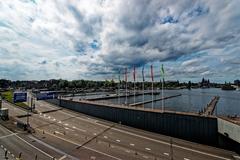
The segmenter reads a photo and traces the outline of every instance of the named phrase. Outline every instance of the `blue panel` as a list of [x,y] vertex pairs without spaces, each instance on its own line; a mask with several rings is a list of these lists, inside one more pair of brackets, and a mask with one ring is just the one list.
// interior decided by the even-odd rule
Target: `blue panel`
[[15,92],[14,95],[14,103],[21,102],[26,102],[27,100],[27,92]]
[[56,93],[54,92],[41,92],[43,93],[38,93],[36,97],[37,97],[37,100],[41,100],[52,99],[56,98]]

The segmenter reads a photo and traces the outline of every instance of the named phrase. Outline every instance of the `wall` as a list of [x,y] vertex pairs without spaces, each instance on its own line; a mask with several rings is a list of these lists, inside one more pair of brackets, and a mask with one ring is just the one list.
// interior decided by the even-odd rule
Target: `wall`
[[218,141],[217,124],[217,119],[215,118],[195,116],[193,115],[187,115],[171,113],[160,113],[148,111],[144,111],[125,108],[118,108],[101,105],[92,104],[80,102],[76,102],[65,100],[61,100],[61,103],[57,100],[47,100],[47,101],[66,108],[86,114],[107,120],[115,122],[121,122],[122,124],[145,130],[179,138],[191,141],[200,142],[198,143],[208,144],[216,146]]
[[236,150],[236,152],[240,153],[240,125],[238,125],[228,121],[221,118],[217,118],[218,122],[218,132],[222,135],[220,136],[219,137],[219,142],[221,146],[224,146],[232,150]]

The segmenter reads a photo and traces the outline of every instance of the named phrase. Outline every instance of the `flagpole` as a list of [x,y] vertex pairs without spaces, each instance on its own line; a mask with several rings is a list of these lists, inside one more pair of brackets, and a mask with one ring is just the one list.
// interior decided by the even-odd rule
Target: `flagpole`
[[163,91],[164,85],[164,72],[163,63],[161,68],[162,78],[162,112],[164,112],[164,95]]
[[154,101],[153,103],[154,100],[153,95],[153,80],[152,83],[152,109],[154,109],[153,105]]
[[134,82],[134,105],[135,103],[135,80]]
[[151,71],[152,85],[152,109],[154,109],[153,104],[154,99],[153,96],[153,80],[154,82],[153,75],[153,66],[151,64]]
[[143,101],[142,99],[143,105],[143,109],[144,107],[144,99],[145,101],[144,96],[144,81],[145,83],[144,76],[144,67],[143,65],[142,72],[143,82],[142,83],[142,87],[143,93],[142,91],[143,95]]
[[135,103],[135,65],[134,67],[133,75],[134,81],[134,105]]
[[127,95],[127,67],[125,70],[125,74],[126,86],[126,94],[125,92],[126,96],[125,101],[125,105],[127,105],[127,100],[128,102]]
[[120,104],[120,85],[121,81],[120,74],[120,69],[119,72],[119,76],[118,74],[119,78],[118,89],[118,104]]
[[164,99],[163,92],[163,83],[164,83],[162,79],[162,112],[164,112],[164,100],[163,97]]
[[144,80],[142,84],[143,94],[143,109],[144,107]]

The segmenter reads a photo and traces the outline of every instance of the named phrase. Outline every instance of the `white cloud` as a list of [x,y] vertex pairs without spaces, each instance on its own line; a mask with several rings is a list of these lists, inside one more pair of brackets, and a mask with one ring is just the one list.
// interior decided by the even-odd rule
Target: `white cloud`
[[[35,2],[26,0],[13,0],[9,1],[0,2],[0,72],[4,73],[4,78],[15,79],[43,79],[56,78],[75,79],[84,78],[93,79],[97,77],[104,79],[107,73],[112,74],[120,68],[134,65],[141,66],[141,65],[158,61],[164,61],[167,68],[169,68],[169,78],[173,78],[186,79],[186,75],[191,79],[192,77],[209,76],[212,78],[219,76],[219,71],[226,67],[232,69],[229,73],[229,80],[232,80],[240,76],[236,71],[238,62],[235,60],[239,58],[240,44],[240,14],[237,1],[230,1],[224,0],[220,1],[214,0],[213,1],[201,0],[196,1],[186,0],[181,1],[169,0],[160,1],[156,0],[132,0],[128,1],[122,0],[93,0],[89,1],[81,0],[57,0],[53,1],[45,0],[36,0]],[[9,70],[13,72],[18,72],[17,68],[21,71],[22,75],[14,74],[8,74]],[[17,65],[11,62],[18,62]],[[197,54],[203,52],[207,54]],[[107,66],[108,70],[104,70]]]

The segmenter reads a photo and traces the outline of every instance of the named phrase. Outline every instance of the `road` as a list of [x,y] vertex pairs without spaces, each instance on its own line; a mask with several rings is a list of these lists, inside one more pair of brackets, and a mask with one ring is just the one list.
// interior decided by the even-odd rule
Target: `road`
[[[38,110],[40,114],[33,114],[30,118],[30,124],[37,131],[33,134],[21,135],[25,140],[38,148],[43,152],[52,155],[54,152],[54,157],[63,160],[69,159],[98,160],[129,160],[136,159],[143,160],[141,159],[157,160],[170,159],[173,154],[173,159],[182,160],[232,160],[232,155],[236,155],[236,153],[216,148],[198,144],[149,132],[98,119],[79,113],[64,109],[60,110],[55,110],[60,108],[43,101],[36,101],[36,110]],[[11,115],[15,115],[26,114],[26,112],[7,103],[2,104],[8,108]],[[26,118],[21,118],[22,121],[26,122]],[[53,112],[43,113],[47,111],[51,111]],[[14,146],[8,146],[11,148]]]
[[31,159],[33,160],[37,154],[38,159],[41,160],[51,160],[53,157],[50,155],[40,150],[31,144],[29,143],[19,136],[22,133],[14,133],[0,125],[0,145],[1,149],[0,150],[2,149],[5,151],[7,151],[8,159],[14,159],[18,157],[19,157],[25,160],[26,159]]

